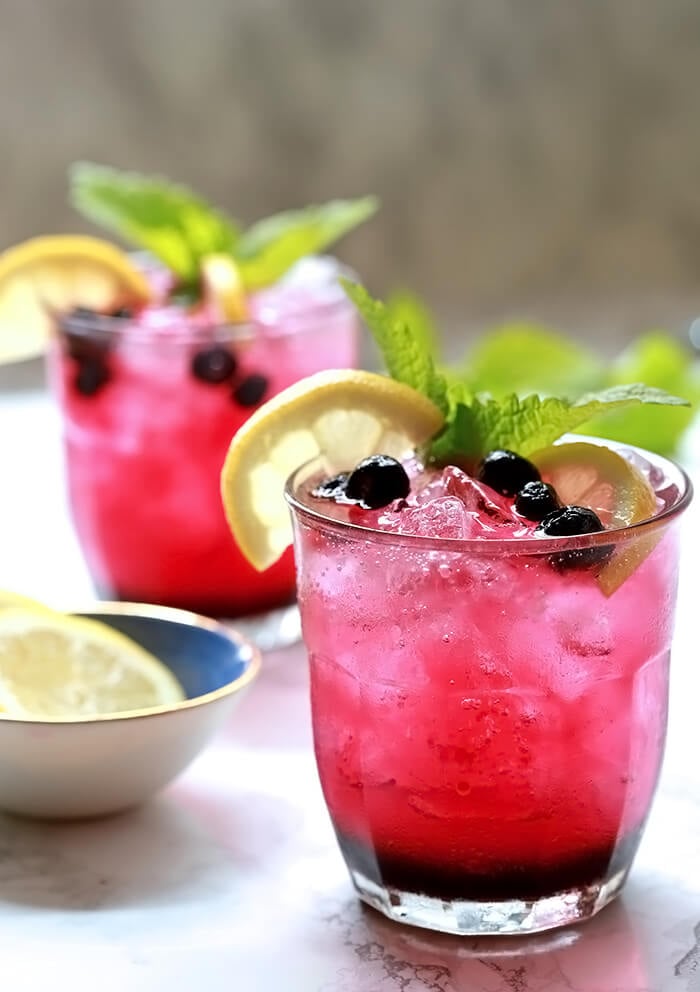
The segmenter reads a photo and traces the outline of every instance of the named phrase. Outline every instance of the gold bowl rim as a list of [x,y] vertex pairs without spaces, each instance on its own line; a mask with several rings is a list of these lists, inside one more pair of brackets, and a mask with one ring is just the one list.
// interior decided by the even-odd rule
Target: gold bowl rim
[[97,600],[91,603],[78,605],[60,611],[76,615],[136,616],[175,623],[211,631],[222,636],[238,649],[239,655],[247,665],[245,671],[235,679],[213,691],[175,703],[91,716],[61,717],[20,717],[0,714],[0,724],[15,724],[44,726],[107,723],[149,718],[200,707],[235,694],[250,685],[259,674],[262,662],[261,652],[251,641],[235,629],[220,621],[184,609],[131,602],[107,601]]

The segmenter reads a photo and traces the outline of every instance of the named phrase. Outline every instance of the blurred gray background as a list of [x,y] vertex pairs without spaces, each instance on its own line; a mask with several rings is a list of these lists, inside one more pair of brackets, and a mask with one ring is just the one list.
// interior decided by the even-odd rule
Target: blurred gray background
[[700,3],[691,0],[307,0],[3,0],[0,66],[3,178],[0,243],[3,247],[32,234],[86,229],[66,203],[66,168],[78,158],[166,174],[190,185],[243,219],[328,198],[376,192],[384,203],[380,217],[345,241],[340,251],[378,294],[404,284],[423,294],[446,323],[453,351],[476,329],[513,314],[552,321],[562,328],[595,337],[605,345],[658,323],[682,334],[700,308]]

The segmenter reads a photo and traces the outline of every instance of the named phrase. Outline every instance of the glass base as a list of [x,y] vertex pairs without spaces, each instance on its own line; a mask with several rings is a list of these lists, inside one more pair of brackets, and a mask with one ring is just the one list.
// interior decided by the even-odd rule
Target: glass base
[[466,936],[507,935],[532,934],[583,921],[594,916],[621,892],[630,867],[626,867],[607,879],[583,887],[566,890],[551,896],[530,901],[516,900],[494,902],[462,900],[445,901],[419,894],[379,886],[357,870],[352,870],[351,875],[355,888],[363,901],[393,921],[442,932]]
[[301,638],[301,626],[298,606],[294,603],[259,614],[232,619],[222,619],[222,623],[239,632],[250,640],[262,651],[270,651],[285,648],[298,642]]

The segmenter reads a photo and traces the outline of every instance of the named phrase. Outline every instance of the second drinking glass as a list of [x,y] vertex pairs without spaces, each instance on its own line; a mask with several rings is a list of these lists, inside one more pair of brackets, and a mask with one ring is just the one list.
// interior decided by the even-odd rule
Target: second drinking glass
[[358,323],[355,312],[337,284],[338,266],[330,260],[305,259],[283,285],[269,289],[252,301],[250,322],[224,326],[177,305],[150,306],[134,316],[107,317],[78,309],[62,320],[49,350],[50,378],[62,415],[69,499],[77,534],[92,577],[101,596],[175,606],[225,618],[253,614],[293,601],[294,574],[291,550],[265,574],[255,571],[240,554],[227,528],[219,494],[218,478],[230,439],[260,404],[300,378],[327,367],[352,367],[357,361]]

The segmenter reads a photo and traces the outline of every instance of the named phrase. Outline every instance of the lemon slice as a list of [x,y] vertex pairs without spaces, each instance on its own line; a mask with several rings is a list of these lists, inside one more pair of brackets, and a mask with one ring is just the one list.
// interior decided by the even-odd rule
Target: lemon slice
[[11,608],[19,608],[28,609],[35,612],[50,613],[55,613],[52,609],[44,604],[31,598],[9,590],[0,589],[0,610]]
[[52,324],[52,314],[66,312],[78,305],[108,314],[122,306],[133,306],[148,301],[150,293],[147,281],[125,253],[111,243],[87,236],[47,236],[29,240],[0,253],[0,362],[17,361],[43,352]]
[[282,392],[258,409],[236,434],[227,454],[221,478],[222,496],[228,522],[239,547],[255,568],[263,570],[276,561],[292,541],[292,528],[284,498],[284,483],[294,470],[317,455],[324,454],[331,470],[350,469],[363,458],[376,453],[384,453],[400,458],[431,438],[443,426],[443,415],[433,403],[409,387],[385,376],[355,370],[329,370],[307,377]]
[[249,317],[246,295],[239,268],[230,256],[222,254],[214,254],[205,257],[201,262],[200,271],[204,296],[214,305],[223,320],[233,323],[245,322]]
[[0,708],[7,717],[31,719],[82,719],[173,704],[184,698],[182,688],[168,669],[156,658],[130,639],[107,625],[91,619],[21,608],[0,610]]
[[[545,481],[553,485],[562,503],[584,506],[594,510],[606,528],[623,528],[653,517],[656,511],[656,497],[648,481],[636,467],[610,448],[585,442],[574,442],[551,446],[530,456],[530,460],[536,465]],[[635,536],[627,542],[620,542],[615,553],[598,575],[598,582],[605,595],[611,595],[648,555],[660,538],[659,532]]]

